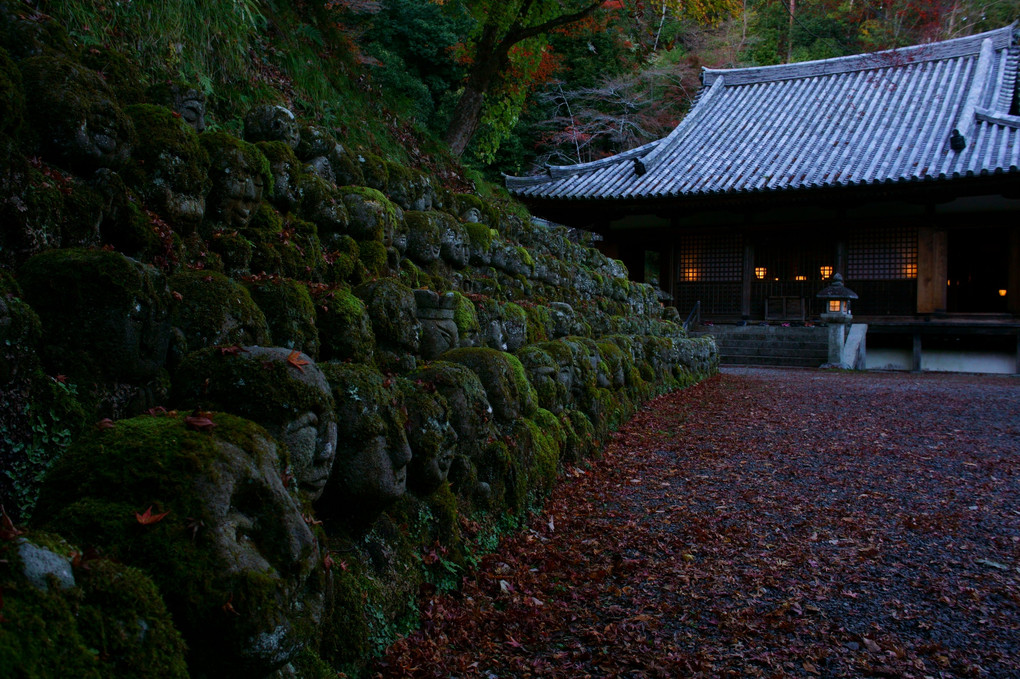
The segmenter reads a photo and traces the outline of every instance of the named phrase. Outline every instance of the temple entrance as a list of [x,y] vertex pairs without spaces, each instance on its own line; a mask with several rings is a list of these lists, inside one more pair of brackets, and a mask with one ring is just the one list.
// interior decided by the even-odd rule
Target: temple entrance
[[947,311],[951,313],[1004,313],[1008,311],[1007,300],[1009,276],[1009,259],[1010,249],[1009,234],[1007,228],[979,228],[975,229],[957,229],[948,231],[948,266]]

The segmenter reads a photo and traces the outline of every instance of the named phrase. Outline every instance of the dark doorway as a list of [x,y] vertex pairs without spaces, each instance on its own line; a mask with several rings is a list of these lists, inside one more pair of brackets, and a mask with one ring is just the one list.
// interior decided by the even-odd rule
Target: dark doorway
[[1007,309],[1006,291],[1008,283],[1009,240],[1006,228],[974,228],[950,230],[948,234],[948,268],[947,311],[954,313],[1005,313]]

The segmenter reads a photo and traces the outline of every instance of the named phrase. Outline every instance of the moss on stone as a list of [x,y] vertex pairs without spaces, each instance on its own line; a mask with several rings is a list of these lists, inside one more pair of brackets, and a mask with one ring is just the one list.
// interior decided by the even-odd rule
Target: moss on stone
[[[67,59],[43,54],[20,62],[24,82],[31,83],[31,88],[26,91],[27,101],[26,113],[42,149],[59,163],[72,169],[93,170],[98,167],[119,167],[129,157],[134,139],[133,125],[118,105],[111,89],[97,74]],[[105,139],[102,145],[80,132],[103,130]]]
[[303,352],[314,359],[318,357],[319,339],[315,319],[315,310],[307,286],[292,279],[274,277],[260,278],[249,278],[244,284],[256,304],[264,313],[274,344]]
[[226,274],[231,277],[238,278],[245,276],[250,272],[252,259],[254,251],[252,241],[237,231],[230,231],[218,230],[213,232],[208,240],[208,247],[221,258]]
[[171,319],[174,326],[180,330],[185,345],[176,350],[183,353],[217,345],[248,344],[264,345],[269,343],[270,335],[265,316],[243,286],[221,274],[201,271],[187,271],[170,277],[170,289],[175,293]]
[[378,190],[369,187],[348,186],[338,189],[348,212],[350,220],[348,228],[351,236],[358,240],[374,240],[385,241],[391,239],[399,221],[397,206]]
[[[141,569],[154,580],[190,649],[188,660],[192,676],[212,676],[224,670],[223,663],[233,657],[224,649],[243,650],[246,641],[255,630],[272,628],[280,622],[261,618],[279,613],[282,593],[272,568],[264,573],[250,567],[226,570],[209,529],[217,525],[214,512],[227,511],[210,503],[204,484],[214,484],[222,477],[227,459],[221,441],[236,447],[236,454],[250,456],[249,463],[238,457],[235,464],[251,464],[260,470],[272,468],[274,474],[283,474],[285,460],[271,455],[264,442],[271,440],[265,430],[248,421],[225,414],[214,414],[215,434],[189,429],[183,416],[144,416],[117,422],[114,427],[95,430],[77,441],[51,472],[39,504],[39,520],[80,544],[100,546],[114,559]],[[240,485],[228,502],[241,504],[257,535],[260,553],[271,563],[290,563],[286,577],[297,577],[305,565],[293,561],[293,545],[282,529],[277,504],[260,502],[258,497],[238,497],[249,487]],[[135,518],[149,507],[153,514],[167,512],[161,520],[147,525]],[[229,676],[244,676],[245,668],[238,663]],[[264,480],[268,484],[280,484],[279,478]],[[227,603],[240,614],[231,615]],[[314,637],[313,629],[302,630]]]
[[115,252],[72,249],[47,251],[32,258],[20,270],[18,278],[27,301],[39,315],[43,329],[43,352],[47,364],[83,382],[112,378],[144,379],[156,371],[165,358],[169,335],[168,317],[170,298],[164,277],[156,270]]
[[221,352],[218,348],[210,347],[189,354],[181,364],[175,375],[172,398],[173,403],[184,409],[222,410],[251,420],[269,428],[291,422],[298,416],[308,412],[321,412],[332,408],[333,404],[314,381],[295,378],[296,368],[281,360],[266,360],[258,355],[250,356],[242,351],[235,354]]
[[462,337],[475,337],[481,331],[474,304],[466,297],[459,292],[455,292],[456,302],[454,309],[454,320],[458,329],[458,335]]
[[323,288],[314,293],[314,302],[320,339],[320,357],[324,360],[371,362],[374,354],[375,338],[367,311],[363,302],[346,288]]
[[468,234],[469,240],[473,249],[477,249],[482,252],[488,252],[493,242],[493,234],[491,229],[487,225],[476,222],[469,222],[464,225]]
[[0,111],[0,136],[15,136],[21,128],[25,105],[25,99],[22,87],[22,78],[20,72],[6,50],[0,47],[0,100],[6,103]]
[[132,160],[125,173],[128,184],[140,192],[143,198],[166,217],[170,217],[165,211],[169,193],[184,194],[201,197],[208,192],[209,156],[194,130],[168,108],[149,104],[135,104],[127,108],[126,112],[132,120],[139,140],[132,154]]
[[131,104],[142,101],[145,97],[145,79],[137,63],[118,50],[101,46],[93,46],[81,53],[81,63],[99,75],[113,89],[120,101],[126,104]]
[[364,150],[360,150],[358,155],[358,159],[367,186],[379,191],[383,191],[387,188],[389,177],[389,168],[386,162],[382,157]]
[[358,241],[359,255],[359,260],[364,267],[368,276],[372,277],[381,276],[386,272],[387,260],[387,254],[385,246],[381,242],[374,240],[369,240],[365,241]]
[[223,179],[240,167],[247,168],[261,179],[263,195],[273,195],[273,177],[268,159],[256,146],[223,131],[206,131],[199,138],[210,159],[210,167],[209,174],[213,189],[209,196],[209,204],[215,204],[223,199],[217,187],[223,185]]
[[443,360],[462,364],[470,368],[478,377],[485,388],[487,397],[496,418],[504,422],[510,422],[520,417],[530,417],[537,407],[537,394],[527,379],[524,368],[519,360],[511,354],[487,348],[460,348],[449,351],[442,355]]

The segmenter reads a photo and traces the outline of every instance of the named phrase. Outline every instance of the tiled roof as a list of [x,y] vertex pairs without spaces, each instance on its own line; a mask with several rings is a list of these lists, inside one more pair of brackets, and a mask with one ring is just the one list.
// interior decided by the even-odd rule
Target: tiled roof
[[[703,87],[692,110],[668,137],[615,156],[582,165],[551,167],[538,177],[506,177],[508,189],[523,199],[644,199],[943,179],[981,173],[1020,172],[1020,117],[1009,114],[1017,78],[1019,49],[1013,26],[973,36],[882,52],[786,65],[722,70],[704,69]],[[951,139],[958,129],[966,146],[955,151]]]

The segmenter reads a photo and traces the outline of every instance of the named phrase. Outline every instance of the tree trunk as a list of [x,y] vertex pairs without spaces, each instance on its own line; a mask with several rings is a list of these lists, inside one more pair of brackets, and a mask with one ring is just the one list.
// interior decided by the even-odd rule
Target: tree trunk
[[540,35],[560,26],[571,24],[592,14],[605,0],[599,0],[592,2],[576,12],[555,17],[540,24],[522,27],[522,22],[527,15],[534,0],[525,0],[518,9],[517,20],[501,39],[499,29],[493,24],[486,24],[477,46],[475,59],[462,94],[455,108],[444,138],[456,156],[461,156],[477,130],[482,117],[485,93],[496,83],[501,73],[505,72],[510,63],[509,56],[511,48],[519,42]]
[[499,74],[507,65],[510,44],[497,43],[496,28],[490,25],[486,27],[479,42],[475,58],[462,94],[454,110],[444,138],[456,156],[461,156],[475,133],[481,121],[485,94],[495,82]]

